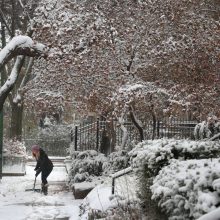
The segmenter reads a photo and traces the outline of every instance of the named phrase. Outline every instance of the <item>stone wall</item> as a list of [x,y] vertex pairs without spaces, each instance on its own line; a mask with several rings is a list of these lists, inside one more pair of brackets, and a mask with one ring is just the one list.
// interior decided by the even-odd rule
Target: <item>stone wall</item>
[[15,156],[7,155],[3,155],[3,175],[25,175],[25,167],[26,159],[22,156]]

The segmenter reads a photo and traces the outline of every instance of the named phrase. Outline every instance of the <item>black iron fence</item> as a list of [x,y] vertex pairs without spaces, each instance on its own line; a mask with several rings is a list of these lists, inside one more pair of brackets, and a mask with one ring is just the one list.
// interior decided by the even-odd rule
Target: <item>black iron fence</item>
[[[144,139],[146,140],[153,139],[166,138],[189,139],[194,139],[194,128],[198,122],[194,121],[189,121],[184,119],[178,118],[166,118],[164,119],[153,123],[153,121],[148,121],[145,125],[143,130],[144,134]],[[71,141],[74,142],[74,150],[80,150],[80,151],[92,149],[99,151],[103,137],[104,132],[107,128],[106,121],[96,120],[98,121],[88,124],[81,124],[75,127],[75,129],[71,131]],[[140,136],[137,129],[132,122],[128,122],[124,123],[125,128],[126,126],[128,136],[127,137],[127,144],[133,143],[134,144],[140,141]],[[115,143],[116,146],[120,146],[122,142],[123,134],[122,130],[119,125],[117,121],[114,121],[113,126],[116,138]]]

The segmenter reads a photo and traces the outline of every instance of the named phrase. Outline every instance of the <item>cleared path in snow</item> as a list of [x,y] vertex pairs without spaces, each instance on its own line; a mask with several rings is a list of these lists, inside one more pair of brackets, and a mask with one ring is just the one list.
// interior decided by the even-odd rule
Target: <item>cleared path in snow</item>
[[[26,175],[23,177],[3,177],[2,181],[0,184],[0,219],[9,220],[74,220],[78,220],[79,209],[79,205],[82,200],[75,200],[71,191],[70,193],[66,184],[66,180],[67,176],[66,169],[62,161],[55,159],[54,162],[54,168],[52,172],[48,178],[49,185],[48,194],[47,196],[36,192],[30,192],[32,191],[25,192],[25,189],[33,187],[34,177],[34,168],[37,162],[29,161],[26,167]],[[41,182],[39,174],[37,181],[36,188],[40,188]]]

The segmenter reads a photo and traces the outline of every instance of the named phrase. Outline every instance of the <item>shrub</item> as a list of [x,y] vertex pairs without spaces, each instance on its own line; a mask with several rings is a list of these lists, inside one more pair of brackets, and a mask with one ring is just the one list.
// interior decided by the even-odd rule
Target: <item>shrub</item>
[[22,156],[26,157],[27,156],[26,152],[26,148],[24,144],[24,143],[21,142],[17,140],[8,139],[4,139],[4,145],[3,143],[4,147],[3,152],[5,155],[12,156]]
[[72,163],[69,176],[71,182],[79,182],[88,181],[90,180],[90,176],[98,176],[102,175],[103,170],[102,169],[103,163],[107,160],[104,154],[98,153],[97,151],[93,150],[88,150],[86,151],[81,152],[77,151],[73,152],[71,156],[72,158]]
[[105,173],[113,173],[126,168],[130,165],[129,160],[129,156],[127,151],[123,150],[115,152],[114,152],[110,154],[107,158],[107,160],[103,165],[103,169]]
[[171,159],[177,159],[182,160],[200,158],[200,159],[205,158],[211,158],[220,156],[220,142],[208,141],[196,141],[186,140],[164,139],[157,140],[150,140],[139,143],[129,154],[131,158],[131,164],[135,171],[148,170],[149,177],[152,176],[156,176],[163,166],[168,165]]
[[[172,159],[177,159],[182,160],[196,158],[201,158],[218,157],[220,153],[219,142],[207,141],[196,141],[184,140],[164,139],[160,139],[162,140],[146,141],[138,144],[129,154],[131,157],[131,164],[133,168],[136,172],[139,178],[139,196],[146,211],[149,212],[148,208],[155,211],[157,214],[156,206],[157,206],[156,202],[151,201],[152,194],[150,188],[153,182],[153,180],[158,174],[161,169],[169,164]],[[152,203],[150,207],[148,203]],[[166,174],[169,175],[169,173]]]
[[220,202],[220,196],[218,192],[213,186],[213,181],[220,178],[219,159],[204,159],[200,160],[190,160],[184,161],[172,160],[172,162],[161,170],[154,180],[154,182],[151,188],[153,194],[152,199],[159,201],[159,206],[170,216],[169,220],[179,220],[196,219],[206,213],[211,211],[219,206]]

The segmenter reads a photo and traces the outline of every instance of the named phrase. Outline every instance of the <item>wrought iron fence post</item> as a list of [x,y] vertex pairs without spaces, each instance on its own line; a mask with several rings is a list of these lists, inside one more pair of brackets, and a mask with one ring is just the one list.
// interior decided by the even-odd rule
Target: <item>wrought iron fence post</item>
[[98,152],[99,150],[99,118],[97,118],[97,125],[96,138],[96,148]]
[[160,121],[158,119],[157,124],[157,138],[160,138]]
[[77,138],[78,134],[78,126],[75,126],[75,142],[74,147],[75,145],[75,151],[77,151],[77,142],[78,136]]
[[71,128],[70,137],[70,141],[73,142],[73,130]]

